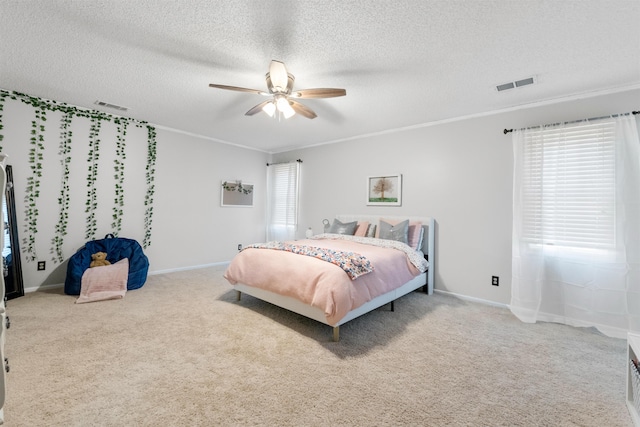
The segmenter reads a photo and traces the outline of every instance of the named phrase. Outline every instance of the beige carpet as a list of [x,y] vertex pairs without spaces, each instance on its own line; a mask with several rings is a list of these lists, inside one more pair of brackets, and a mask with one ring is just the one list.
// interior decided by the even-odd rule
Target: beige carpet
[[462,301],[450,296],[412,293],[397,301],[395,313],[384,307],[342,326],[340,343],[333,343],[331,328],[246,296],[238,303],[234,292],[222,277],[224,266],[150,277],[144,288],[126,293],[125,299],[75,305],[75,298],[58,291],[36,292],[7,303],[12,325],[7,335],[6,350],[10,363],[5,418],[7,426],[229,426],[240,425],[289,426],[631,426],[625,403],[626,342],[606,337],[594,331],[553,324],[522,324],[505,309]]

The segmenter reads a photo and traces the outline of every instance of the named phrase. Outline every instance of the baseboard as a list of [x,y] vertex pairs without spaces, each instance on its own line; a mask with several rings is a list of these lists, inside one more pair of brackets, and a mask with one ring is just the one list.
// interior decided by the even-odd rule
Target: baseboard
[[[152,271],[148,273],[149,276],[183,271],[194,270],[211,267],[223,265],[228,265],[231,261],[223,261],[225,262],[220,262],[208,264],[192,266],[171,269]],[[24,293],[30,293],[39,291],[43,291],[51,289],[56,289],[64,287],[64,283],[59,283],[33,287],[28,287],[24,288]]]
[[149,272],[149,275],[153,275],[170,273],[183,271],[194,270],[211,267],[223,265],[228,265],[231,261],[223,261],[225,262],[220,262],[208,264],[199,265],[170,269],[160,270]]
[[47,290],[60,288],[64,287],[64,283],[59,283],[61,284],[52,284],[34,287],[28,287],[24,288],[24,292],[26,293],[30,293],[39,291],[43,291]]
[[488,305],[509,309],[509,304],[500,303],[493,301],[483,299],[450,292],[437,289],[434,289],[435,292],[444,294],[452,296],[463,300],[475,302],[483,304]]
[[[542,312],[537,314],[537,321],[562,324],[578,328],[594,328],[604,335],[615,338],[625,339],[629,330],[589,323],[570,318]],[[460,299],[498,307],[511,311],[510,305],[487,300],[435,289],[435,292],[449,295]],[[523,320],[514,314],[515,317],[523,321]]]

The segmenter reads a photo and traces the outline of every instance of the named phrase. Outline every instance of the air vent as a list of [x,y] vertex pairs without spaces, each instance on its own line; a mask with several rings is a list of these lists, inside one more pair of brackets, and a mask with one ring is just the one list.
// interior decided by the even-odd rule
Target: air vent
[[526,78],[519,80],[502,84],[496,85],[496,90],[499,92],[511,89],[518,88],[536,83],[536,81],[535,77],[528,77],[530,78]]
[[94,104],[99,106],[114,109],[120,111],[127,111],[129,107],[125,107],[101,101],[98,100],[94,102]]
[[530,78],[519,80],[515,82],[516,87],[521,87],[527,85],[533,84],[534,82],[534,81],[533,77],[530,77]]
[[502,84],[497,86],[496,87],[498,91],[502,91],[510,89],[512,89],[515,87],[513,82],[509,82],[509,83]]

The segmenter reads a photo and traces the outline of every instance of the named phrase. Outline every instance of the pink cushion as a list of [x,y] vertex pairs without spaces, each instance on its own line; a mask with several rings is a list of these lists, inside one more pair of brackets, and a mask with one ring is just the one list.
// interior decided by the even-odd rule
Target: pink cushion
[[358,222],[356,230],[354,235],[356,236],[360,236],[364,237],[365,236],[369,226],[369,222],[365,221],[361,221],[363,222]]
[[410,222],[409,226],[408,235],[408,245],[414,249],[419,251],[420,247],[419,248],[420,243],[422,232],[422,222]]
[[76,303],[84,303],[105,300],[123,298],[127,290],[127,286],[129,263],[127,257],[111,265],[89,268],[84,272],[81,281],[81,291]]

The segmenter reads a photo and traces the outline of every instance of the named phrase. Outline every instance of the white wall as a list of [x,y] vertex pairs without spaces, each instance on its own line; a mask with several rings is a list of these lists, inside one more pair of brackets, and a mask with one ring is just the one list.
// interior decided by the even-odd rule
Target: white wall
[[[321,231],[323,218],[331,218],[339,213],[382,213],[433,216],[437,220],[436,265],[436,288],[506,304],[510,300],[512,172],[511,136],[502,134],[504,128],[516,128],[630,111],[640,109],[640,89],[519,110],[277,154],[272,161],[303,159],[300,237],[309,225],[317,232]],[[271,160],[269,155],[159,128],[157,139],[157,155],[152,243],[145,251],[150,259],[152,273],[228,261],[234,256],[238,243],[246,244],[264,240],[266,162]],[[58,117],[50,113],[48,117],[42,191],[38,204],[40,211],[37,242],[39,260],[47,260],[47,270],[38,273],[35,262],[22,262],[26,288],[63,283],[67,263],[55,264],[51,259],[50,242],[57,219],[61,167],[58,152],[59,136]],[[6,100],[3,116],[3,146],[14,172],[19,234],[23,238],[25,185],[29,172],[28,154],[32,108],[18,101]],[[144,169],[146,165],[146,131],[131,128],[127,137],[125,205],[122,236],[142,241],[144,234]],[[84,244],[88,121],[73,121],[73,160],[70,180],[72,202],[69,231],[64,247],[66,259]],[[99,179],[99,238],[110,231],[112,202],[115,130],[106,123],[103,127]],[[403,205],[399,207],[370,207],[365,205],[366,176],[389,173],[403,173]],[[255,206],[251,208],[220,207],[220,181],[236,179],[255,184]],[[500,287],[490,286],[491,275],[500,275]]]
[[[269,158],[268,154],[167,131],[160,131],[158,135],[158,154],[156,188],[156,214],[154,218],[153,245],[148,248],[148,255],[154,259],[153,270],[158,271],[229,261],[237,252],[237,245],[263,241],[265,237],[266,169]],[[221,207],[221,183],[226,180],[239,180],[254,184],[254,207]]]
[[[229,261],[237,251],[237,245],[264,240],[266,162],[270,159],[268,154],[224,144],[168,130],[158,129],[153,224],[151,244],[145,251],[150,260],[151,273]],[[37,271],[37,263],[22,261],[25,288],[64,283],[67,262],[55,263],[50,252],[51,242],[58,219],[62,168],[59,155],[60,113],[47,114],[41,193],[36,203],[39,211],[36,245],[38,261],[47,261],[46,271]],[[34,116],[34,109],[18,100],[6,99],[3,113],[4,139],[1,144],[13,169],[19,238],[24,239],[25,215],[24,197],[27,179],[30,174],[28,159],[31,122]],[[120,236],[137,240],[142,244],[144,237],[144,198],[146,190],[145,170],[147,159],[147,130],[129,126],[126,142],[125,181],[125,203]],[[69,226],[63,249],[66,260],[85,243],[87,184],[87,166],[89,119],[77,118],[72,123],[73,139],[71,157]],[[115,158],[116,126],[109,122],[102,124],[98,176],[98,228],[96,239],[112,231],[115,180],[113,167]],[[255,184],[254,208],[220,207],[221,181],[237,179]]]
[[[302,191],[299,236],[310,226],[317,232],[322,232],[322,218],[332,219],[337,214],[354,214],[427,215],[436,218],[436,289],[506,304],[510,302],[512,207],[512,161],[511,134],[504,135],[503,128],[517,128],[622,113],[640,109],[640,89],[545,105],[375,136],[274,155],[274,162],[302,158]],[[391,173],[403,173],[403,202],[401,207],[366,207],[366,177]],[[500,287],[491,286],[492,275],[500,276]]]

